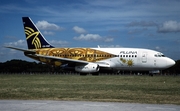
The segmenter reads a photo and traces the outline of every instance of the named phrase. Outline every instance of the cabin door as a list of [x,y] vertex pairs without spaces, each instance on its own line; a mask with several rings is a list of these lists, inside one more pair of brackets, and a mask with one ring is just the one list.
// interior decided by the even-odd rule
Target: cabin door
[[142,55],[142,63],[146,63],[147,61],[147,52],[143,52]]

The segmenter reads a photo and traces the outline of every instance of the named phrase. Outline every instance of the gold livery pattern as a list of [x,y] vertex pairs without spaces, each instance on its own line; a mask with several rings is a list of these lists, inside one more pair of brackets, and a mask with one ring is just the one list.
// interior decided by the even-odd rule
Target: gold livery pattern
[[[40,54],[41,55],[57,57],[66,58],[77,60],[79,60],[91,62],[95,62],[107,59],[114,57],[116,57],[116,55],[101,51],[89,48],[44,48],[42,49],[36,49],[36,54]],[[51,60],[50,59],[40,58],[39,57],[40,61],[47,63],[51,63]],[[60,64],[61,66],[61,63],[57,61],[55,61],[54,64],[59,66]]]

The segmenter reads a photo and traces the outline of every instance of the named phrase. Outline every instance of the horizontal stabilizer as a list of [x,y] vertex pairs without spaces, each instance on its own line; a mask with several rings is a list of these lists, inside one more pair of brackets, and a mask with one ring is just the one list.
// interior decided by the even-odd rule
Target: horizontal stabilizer
[[37,52],[34,50],[30,50],[18,48],[9,46],[4,46],[7,48],[14,49],[20,51],[31,53],[33,54]]

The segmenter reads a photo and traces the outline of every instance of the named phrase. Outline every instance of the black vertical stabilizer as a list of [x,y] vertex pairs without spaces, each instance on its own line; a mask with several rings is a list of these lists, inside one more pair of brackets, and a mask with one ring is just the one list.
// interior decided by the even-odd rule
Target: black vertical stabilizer
[[22,17],[24,28],[26,38],[28,46],[28,49],[33,49],[48,48],[53,48],[53,46],[46,40],[38,29],[33,22],[29,17]]

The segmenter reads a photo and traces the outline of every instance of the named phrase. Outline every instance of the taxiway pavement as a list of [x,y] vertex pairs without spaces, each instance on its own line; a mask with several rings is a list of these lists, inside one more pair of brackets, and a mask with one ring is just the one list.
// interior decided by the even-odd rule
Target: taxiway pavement
[[180,111],[180,107],[179,105],[163,104],[147,104],[131,103],[127,103],[109,102],[97,102],[79,101],[60,101],[42,100],[0,100],[0,111]]

